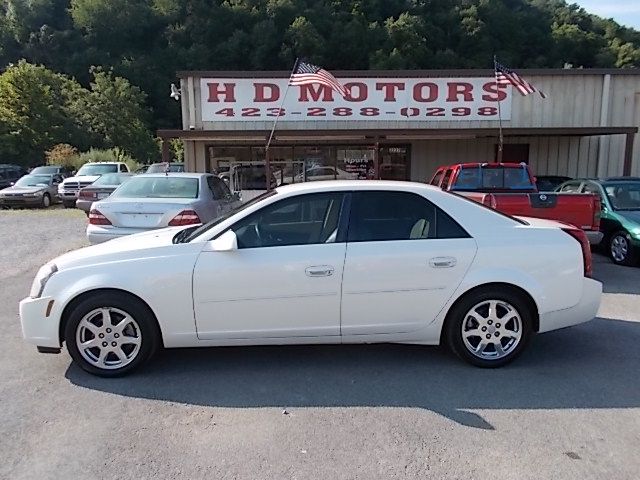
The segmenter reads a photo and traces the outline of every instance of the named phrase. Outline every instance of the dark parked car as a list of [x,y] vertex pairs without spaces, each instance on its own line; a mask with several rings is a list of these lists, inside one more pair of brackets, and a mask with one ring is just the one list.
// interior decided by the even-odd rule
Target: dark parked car
[[162,163],[155,163],[150,165],[143,173],[161,173],[170,172],[174,173],[179,172],[184,172],[185,170],[184,163],[180,163],[174,162],[170,163],[166,163],[160,162]]
[[572,180],[572,177],[562,176],[558,176],[546,175],[544,176],[536,176],[536,184],[539,192],[553,192],[557,187],[565,182]]
[[566,192],[596,194],[601,198],[601,210],[600,229],[604,236],[601,243],[616,264],[625,265],[637,265],[640,260],[640,178],[626,177],[614,177],[601,180],[595,179],[579,179],[568,181],[557,188],[558,192]]
[[9,187],[14,183],[21,177],[25,175],[26,173],[25,169],[17,165],[7,164],[0,164],[0,189]]
[[128,173],[109,173],[103,175],[90,185],[80,190],[78,199],[76,202],[76,207],[84,211],[88,214],[91,208],[91,205],[95,202],[109,197],[114,190],[120,185],[135,175]]
[[44,174],[59,175],[65,178],[73,175],[72,170],[67,167],[56,165],[46,165],[44,166],[38,166],[30,170],[29,174]]

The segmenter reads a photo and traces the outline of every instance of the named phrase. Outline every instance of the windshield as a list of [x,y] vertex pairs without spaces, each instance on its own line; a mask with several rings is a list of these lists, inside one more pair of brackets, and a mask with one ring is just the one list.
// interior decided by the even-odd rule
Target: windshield
[[107,185],[112,186],[119,185],[129,178],[130,176],[122,174],[111,173],[103,175],[94,182],[93,185]]
[[25,187],[32,186],[49,185],[51,180],[51,175],[27,175],[20,178],[15,184],[15,186]]
[[198,198],[198,178],[192,178],[164,176],[156,176],[150,177],[141,176],[132,178],[115,190],[111,197],[114,198],[170,198],[193,199]]
[[86,164],[80,168],[76,175],[79,176],[86,175],[90,176],[97,175],[101,175],[107,173],[118,172],[118,165],[114,164],[92,164],[90,165]]
[[[167,171],[167,163],[159,163],[157,164],[153,164],[149,166],[145,173],[163,173]],[[180,163],[170,163],[168,171],[171,172],[184,172],[184,164]]]
[[60,169],[60,167],[56,166],[41,166],[34,168],[31,172],[31,174],[57,174]]
[[451,188],[452,191],[481,190],[506,190],[510,191],[517,190],[534,190],[535,188],[531,180],[527,169],[524,165],[520,168],[514,167],[495,167],[487,165],[479,165],[476,167],[463,167]]
[[624,181],[626,182],[614,183],[607,183],[603,185],[606,193],[612,205],[615,210],[640,210],[640,182]]
[[187,243],[201,235],[211,228],[249,207],[263,200],[276,194],[276,190],[271,190],[260,195],[242,204],[228,212],[223,214],[200,226],[196,226],[185,229],[177,233],[173,239],[173,243]]

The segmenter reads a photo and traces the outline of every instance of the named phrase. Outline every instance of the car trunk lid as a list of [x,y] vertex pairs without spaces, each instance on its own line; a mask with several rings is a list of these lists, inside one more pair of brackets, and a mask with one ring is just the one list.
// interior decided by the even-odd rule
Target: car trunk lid
[[193,199],[163,199],[153,198],[123,199],[111,199],[107,201],[94,203],[93,208],[97,210],[101,213],[116,227],[131,228],[152,229],[166,227],[173,218],[181,212],[186,209],[192,208]]

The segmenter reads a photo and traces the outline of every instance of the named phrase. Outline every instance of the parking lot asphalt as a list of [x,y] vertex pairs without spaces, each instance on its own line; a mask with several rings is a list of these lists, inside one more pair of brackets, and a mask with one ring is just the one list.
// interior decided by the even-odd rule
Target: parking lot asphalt
[[493,371],[468,367],[441,348],[397,345],[264,347],[173,350],[162,352],[139,373],[120,379],[103,379],[90,376],[71,364],[68,354],[43,355],[22,341],[16,303],[27,294],[35,271],[48,259],[84,243],[85,216],[79,211],[58,210],[54,212],[0,212],[0,450],[0,479],[124,479],[128,478],[191,479],[386,479],[398,478],[443,479],[637,479],[640,466],[640,268],[617,267],[602,255],[595,258],[595,277],[604,282],[604,300],[597,319],[577,327],[538,336],[520,359],[510,366]]

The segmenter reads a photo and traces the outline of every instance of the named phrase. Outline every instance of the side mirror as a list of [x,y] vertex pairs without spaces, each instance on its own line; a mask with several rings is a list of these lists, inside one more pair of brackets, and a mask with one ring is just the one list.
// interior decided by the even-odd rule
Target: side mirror
[[221,252],[226,251],[234,251],[238,249],[237,238],[236,234],[232,230],[228,230],[220,236],[210,242],[210,246],[212,251],[217,251]]

